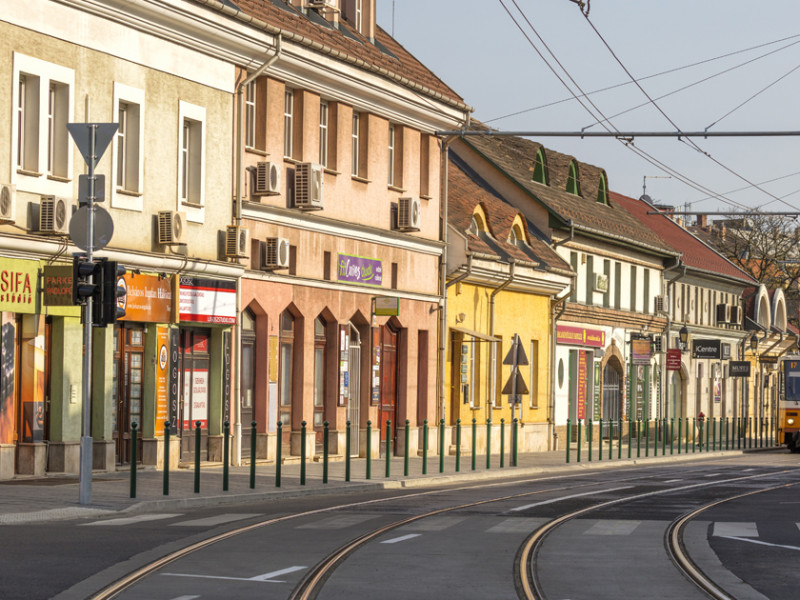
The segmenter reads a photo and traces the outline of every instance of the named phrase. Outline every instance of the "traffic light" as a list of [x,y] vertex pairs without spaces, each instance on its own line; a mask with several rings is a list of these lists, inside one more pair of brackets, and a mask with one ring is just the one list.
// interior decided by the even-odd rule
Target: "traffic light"
[[103,327],[109,324],[114,324],[117,319],[125,316],[124,302],[119,301],[126,296],[126,286],[120,284],[120,278],[126,273],[126,269],[115,261],[109,261],[102,258],[99,267],[99,292],[93,305],[93,325]]
[[94,297],[98,290],[98,280],[96,271],[98,266],[96,262],[87,260],[86,255],[75,255],[73,261],[73,270],[72,297],[74,305],[84,305],[89,297]]

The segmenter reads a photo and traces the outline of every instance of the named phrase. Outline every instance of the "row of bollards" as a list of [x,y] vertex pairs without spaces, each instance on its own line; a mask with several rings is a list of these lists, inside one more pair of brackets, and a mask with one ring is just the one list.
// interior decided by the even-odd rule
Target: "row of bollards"
[[[163,495],[167,497],[170,493],[170,452],[171,426],[169,421],[164,421]],[[136,498],[136,487],[138,424],[134,421],[131,425],[130,448],[131,463],[130,486],[130,498]],[[194,493],[200,493],[201,437],[202,422],[196,421],[194,431]],[[226,420],[223,425],[223,472],[222,491],[229,491],[230,439],[230,423]],[[281,487],[283,424],[279,420],[276,430],[275,465],[275,487]],[[253,421],[251,425],[249,487],[254,490],[256,479],[256,458],[257,422]],[[300,443],[300,486],[306,485],[306,436],[307,422],[302,420]],[[323,425],[323,468],[322,483],[327,485],[329,470],[329,424],[326,420]],[[372,421],[367,420],[366,427],[365,479],[370,480],[372,476],[372,454],[371,449]],[[345,434],[345,482],[351,481],[351,422],[347,420]],[[385,477],[389,478],[391,474],[390,467],[393,454],[391,420],[386,420]],[[510,466],[518,466],[518,421],[516,417],[512,422]],[[423,420],[423,428],[421,473],[426,476],[428,465],[428,420]],[[460,418],[456,423],[455,472],[461,472],[461,454],[462,426]],[[441,419],[439,423],[439,473],[444,473],[445,420]],[[406,418],[403,469],[404,476],[409,477],[409,443],[410,421]],[[477,420],[472,418],[471,469],[476,471],[477,451]],[[491,419],[486,420],[486,468],[491,469]],[[505,419],[500,420],[500,468],[505,468]]]
[[625,421],[608,419],[597,421],[598,442],[593,441],[595,426],[592,419],[585,420],[579,419],[573,424],[572,419],[567,420],[566,462],[570,463],[574,440],[576,446],[575,453],[577,462],[581,462],[583,441],[588,445],[588,461],[592,461],[596,444],[598,460],[603,460],[604,446],[607,442],[607,460],[613,459],[615,442],[618,460],[622,458],[624,442],[627,437],[627,458],[631,459],[635,445],[637,458],[650,456],[651,448],[654,456],[658,456],[659,448],[662,456],[676,454],[693,452],[770,447],[778,444],[774,429],[774,420],[767,418],[740,417],[732,418],[725,417],[706,419],[702,417],[697,418],[659,419],[652,421],[639,419],[627,421],[627,436],[623,434]]

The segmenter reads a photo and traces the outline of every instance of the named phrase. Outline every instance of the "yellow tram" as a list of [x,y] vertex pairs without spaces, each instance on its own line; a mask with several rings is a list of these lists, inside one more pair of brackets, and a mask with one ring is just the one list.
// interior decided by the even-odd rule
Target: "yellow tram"
[[793,356],[781,360],[781,382],[778,412],[778,440],[785,445],[793,452],[800,452],[800,356]]

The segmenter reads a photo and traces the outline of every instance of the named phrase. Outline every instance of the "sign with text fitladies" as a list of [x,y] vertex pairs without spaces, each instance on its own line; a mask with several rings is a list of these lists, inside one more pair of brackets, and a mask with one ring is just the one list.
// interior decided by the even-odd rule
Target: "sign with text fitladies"
[[338,254],[337,265],[337,280],[343,282],[374,286],[378,287],[382,286],[382,263],[380,260],[362,257],[343,254]]

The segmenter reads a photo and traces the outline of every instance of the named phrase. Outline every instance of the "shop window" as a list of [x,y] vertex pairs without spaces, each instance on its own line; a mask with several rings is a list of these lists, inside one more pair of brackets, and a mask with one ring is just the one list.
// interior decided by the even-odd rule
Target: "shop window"
[[280,345],[279,404],[279,420],[283,423],[284,442],[289,442],[292,425],[293,361],[293,352],[295,319],[289,311],[285,311],[281,314],[280,323]]
[[324,430],[326,387],[326,327],[325,322],[320,318],[316,318],[314,324],[314,385],[313,398],[314,402],[313,425],[314,429],[317,434],[317,442],[318,446],[322,444],[322,435]]

